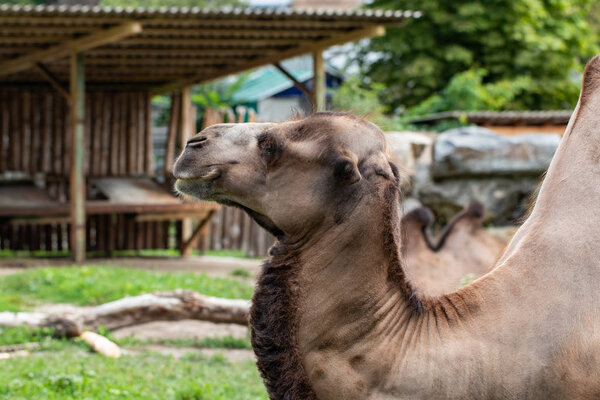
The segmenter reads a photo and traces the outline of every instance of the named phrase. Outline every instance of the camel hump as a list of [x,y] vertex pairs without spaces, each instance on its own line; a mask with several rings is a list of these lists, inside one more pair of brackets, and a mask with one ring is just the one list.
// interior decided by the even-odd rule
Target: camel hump
[[402,219],[406,222],[415,222],[422,226],[428,226],[432,224],[434,220],[434,217],[432,212],[429,208],[425,207],[419,207],[407,213]]
[[581,102],[584,103],[591,95],[595,93],[597,89],[600,85],[600,54],[593,57],[587,64],[584,71],[583,78],[581,94]]

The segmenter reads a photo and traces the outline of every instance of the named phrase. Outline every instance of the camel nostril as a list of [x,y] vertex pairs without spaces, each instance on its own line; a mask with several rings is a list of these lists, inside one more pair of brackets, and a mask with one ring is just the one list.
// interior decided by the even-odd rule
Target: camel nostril
[[203,146],[204,142],[208,141],[206,140],[208,139],[204,136],[199,136],[201,137],[194,137],[187,141],[186,147],[199,147]]

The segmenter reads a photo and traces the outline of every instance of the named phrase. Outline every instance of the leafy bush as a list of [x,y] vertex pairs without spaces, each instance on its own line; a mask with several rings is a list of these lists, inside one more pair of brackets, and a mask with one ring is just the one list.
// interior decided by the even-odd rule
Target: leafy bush
[[[384,103],[394,108],[415,106],[444,89],[456,75],[468,70],[485,69],[484,84],[505,82],[499,86],[522,85],[521,78],[529,79],[517,98],[504,104],[502,108],[523,109],[559,109],[572,107],[577,101],[579,81],[572,75],[581,71],[583,63],[598,51],[597,35],[590,26],[588,16],[593,0],[500,0],[496,1],[476,0],[455,1],[451,0],[424,1],[420,0],[374,0],[369,7],[408,10],[419,10],[423,12],[421,18],[408,20],[402,26],[388,29],[386,36],[373,40],[356,59],[373,82],[384,84],[380,97]],[[375,52],[381,56],[376,61],[364,56],[366,52]]]

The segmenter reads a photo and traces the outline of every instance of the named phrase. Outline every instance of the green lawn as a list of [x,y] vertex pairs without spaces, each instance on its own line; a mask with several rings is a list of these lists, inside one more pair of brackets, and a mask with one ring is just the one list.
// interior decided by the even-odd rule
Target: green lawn
[[71,344],[60,350],[39,352],[26,357],[0,361],[0,399],[93,399],[97,400],[114,399],[124,399],[165,400],[169,399],[186,400],[243,400],[268,399],[255,366],[251,361],[232,363],[221,356],[208,357],[195,353],[189,353],[179,359],[154,353],[148,353],[137,355],[126,355],[116,360],[103,357],[86,351],[76,344]]
[[142,270],[102,266],[87,266],[85,267],[56,267],[31,269],[0,278],[0,311],[15,311],[29,309],[39,303],[68,303],[80,305],[93,305],[100,304],[127,296],[162,290],[183,289],[190,289],[203,294],[220,297],[250,299],[253,289],[251,285],[238,279],[210,277],[204,274],[155,272]]
[[[228,336],[215,338],[162,340],[144,341],[132,338],[114,339],[110,332],[100,331],[124,348],[136,350],[136,354],[124,355],[118,359],[109,359],[94,353],[80,340],[53,339],[50,329],[0,328],[0,346],[13,345],[35,342],[40,346],[31,349],[31,356],[0,360],[0,399],[47,399],[51,400],[84,399],[96,400],[115,399],[242,400],[268,399],[254,362],[231,362],[221,355],[210,357],[192,351],[180,358],[144,351],[144,345],[155,344],[171,347],[229,349],[250,349],[249,339]],[[69,303],[81,305],[98,304],[139,293],[181,288],[194,290],[200,293],[221,297],[250,299],[253,287],[239,278],[217,278],[191,273],[168,273],[100,266],[30,269],[0,278],[0,310],[26,310],[43,303]]]

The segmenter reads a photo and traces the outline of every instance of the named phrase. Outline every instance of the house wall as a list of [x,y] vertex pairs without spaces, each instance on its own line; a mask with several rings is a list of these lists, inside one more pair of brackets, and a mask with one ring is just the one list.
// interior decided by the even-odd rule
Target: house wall
[[275,122],[287,120],[295,116],[299,112],[305,115],[310,114],[310,109],[307,109],[306,102],[304,98],[300,96],[290,96],[288,97],[272,97],[258,102],[258,117],[260,121],[269,122]]

